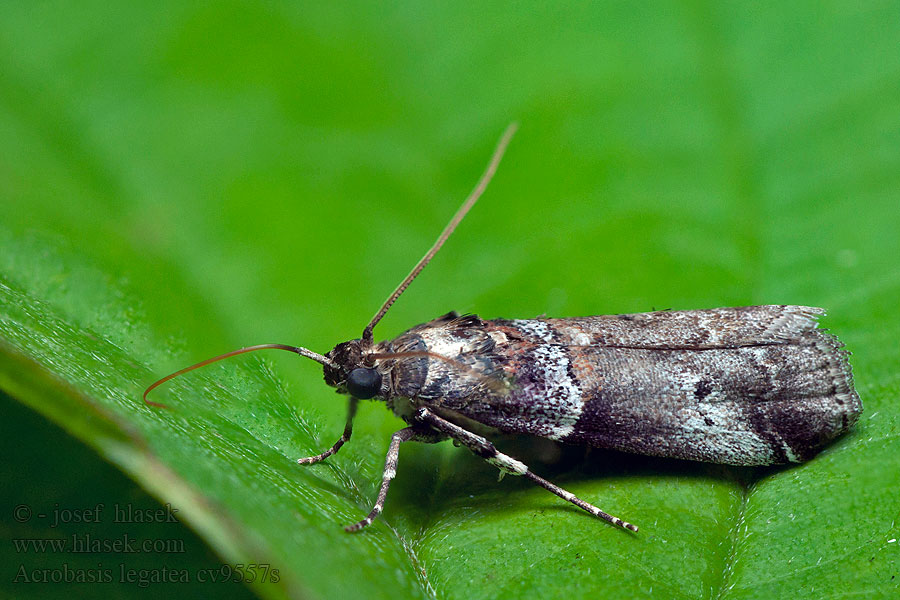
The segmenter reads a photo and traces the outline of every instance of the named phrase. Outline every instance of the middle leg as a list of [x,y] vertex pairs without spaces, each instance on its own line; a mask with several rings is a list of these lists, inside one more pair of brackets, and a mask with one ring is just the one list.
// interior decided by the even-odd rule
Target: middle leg
[[349,532],[355,532],[371,524],[382,511],[391,481],[396,475],[397,466],[399,455],[399,448],[402,443],[408,441],[435,442],[443,438],[429,431],[424,431],[419,427],[407,427],[396,432],[392,435],[390,445],[386,457],[382,480],[377,500],[369,514],[362,520],[352,525],[346,526],[345,530]]

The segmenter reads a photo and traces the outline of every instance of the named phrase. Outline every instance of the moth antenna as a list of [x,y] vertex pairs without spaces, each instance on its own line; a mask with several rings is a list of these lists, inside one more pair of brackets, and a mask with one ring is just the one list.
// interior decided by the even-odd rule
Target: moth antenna
[[327,357],[312,351],[305,348],[279,344],[263,344],[243,348],[236,350],[211,358],[205,360],[179,370],[156,381],[146,388],[143,394],[143,400],[148,405],[163,408],[169,408],[164,404],[148,400],[147,397],[152,390],[164,383],[172,379],[188,372],[221,360],[245,353],[267,349],[276,349],[289,351],[311,359],[321,364],[330,366],[336,368],[335,363]]
[[438,359],[450,364],[460,371],[480,380],[484,384],[496,392],[501,392],[505,390],[505,381],[498,377],[485,374],[468,365],[446,356],[437,353],[426,351],[404,351],[406,352],[382,353],[372,353],[367,356],[373,359],[387,359],[410,358],[425,357]]
[[365,346],[370,346],[373,341],[373,331],[376,324],[381,320],[392,305],[397,299],[409,286],[436,254],[458,225],[481,196],[494,175],[509,143],[518,128],[518,122],[513,122],[507,128],[501,137],[486,169],[476,186],[453,217],[432,246],[401,283],[397,287],[365,328],[362,335],[362,341]]

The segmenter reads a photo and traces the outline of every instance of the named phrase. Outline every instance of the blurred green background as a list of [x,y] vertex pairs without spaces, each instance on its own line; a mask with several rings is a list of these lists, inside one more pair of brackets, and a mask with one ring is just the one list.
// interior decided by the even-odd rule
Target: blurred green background
[[[0,6],[0,386],[4,408],[3,590],[17,597],[151,596],[437,598],[778,598],[896,597],[900,589],[898,361],[900,274],[900,4],[895,2],[685,3],[360,3],[196,2],[7,2]],[[808,464],[788,469],[738,469],[567,449],[553,461],[521,439],[506,445],[540,473],[642,529],[637,536],[618,531],[511,477],[497,483],[495,470],[451,444],[405,447],[383,518],[357,536],[340,529],[364,515],[374,501],[388,438],[402,424],[376,403],[362,406],[352,442],[325,464],[301,469],[293,460],[330,446],[342,428],[344,406],[322,382],[317,364],[288,357],[251,355],[195,373],[159,392],[171,411],[145,408],[139,394],[156,377],[214,354],[258,342],[296,343],[321,352],[355,336],[435,237],[477,180],[502,129],[514,119],[522,125],[489,191],[447,245],[375,331],[379,340],[450,310],[495,317],[569,316],[766,303],[807,304],[829,308],[825,323],[849,345],[865,413],[855,430]],[[74,524],[64,531],[39,519],[17,522],[13,508],[158,507],[138,486],[178,508],[183,525]],[[84,535],[185,539],[185,552],[131,554],[21,551],[12,541]],[[280,576],[242,585],[198,581],[205,570],[251,563],[270,565]],[[28,582],[65,564],[71,569],[113,569],[109,584]],[[136,584],[118,576],[123,565],[160,579],[165,569],[184,569],[191,582]]]

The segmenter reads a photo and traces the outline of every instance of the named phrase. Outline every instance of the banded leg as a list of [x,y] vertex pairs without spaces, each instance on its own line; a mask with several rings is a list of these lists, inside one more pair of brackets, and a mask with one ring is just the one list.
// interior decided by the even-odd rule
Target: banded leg
[[505,473],[523,476],[561,498],[610,523],[632,531],[638,531],[638,527],[609,514],[575,496],[569,492],[531,472],[525,464],[509,456],[498,451],[490,441],[483,437],[468,431],[440,417],[428,409],[423,407],[416,412],[415,416],[418,421],[431,427],[439,432],[456,440],[476,454]]
[[321,461],[336,453],[340,449],[344,443],[350,439],[352,432],[352,423],[357,410],[358,400],[355,398],[351,398],[348,405],[348,413],[343,434],[329,449],[322,453],[317,455],[297,459],[298,464],[313,464]]
[[403,442],[421,438],[416,428],[408,427],[393,433],[386,457],[381,485],[377,499],[370,513],[362,520],[343,529],[348,532],[355,532],[371,524],[382,511],[391,480],[395,477],[399,453],[399,446]]

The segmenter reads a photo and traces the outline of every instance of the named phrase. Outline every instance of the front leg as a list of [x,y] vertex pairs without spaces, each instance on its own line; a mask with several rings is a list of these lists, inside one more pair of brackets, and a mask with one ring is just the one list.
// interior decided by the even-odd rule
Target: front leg
[[438,416],[428,409],[423,407],[417,410],[414,417],[418,422],[422,423],[443,434],[452,438],[468,448],[474,453],[500,469],[502,473],[506,473],[523,476],[563,499],[568,501],[596,516],[611,523],[632,531],[637,531],[638,527],[609,514],[575,496],[571,493],[542,478],[530,471],[526,464],[498,451],[490,441],[483,437],[468,431]]
[[345,442],[349,440],[352,434],[352,426],[359,401],[355,398],[351,398],[348,405],[348,412],[343,433],[339,439],[327,450],[317,455],[297,459],[298,464],[313,464],[321,461],[335,454],[342,446]]

